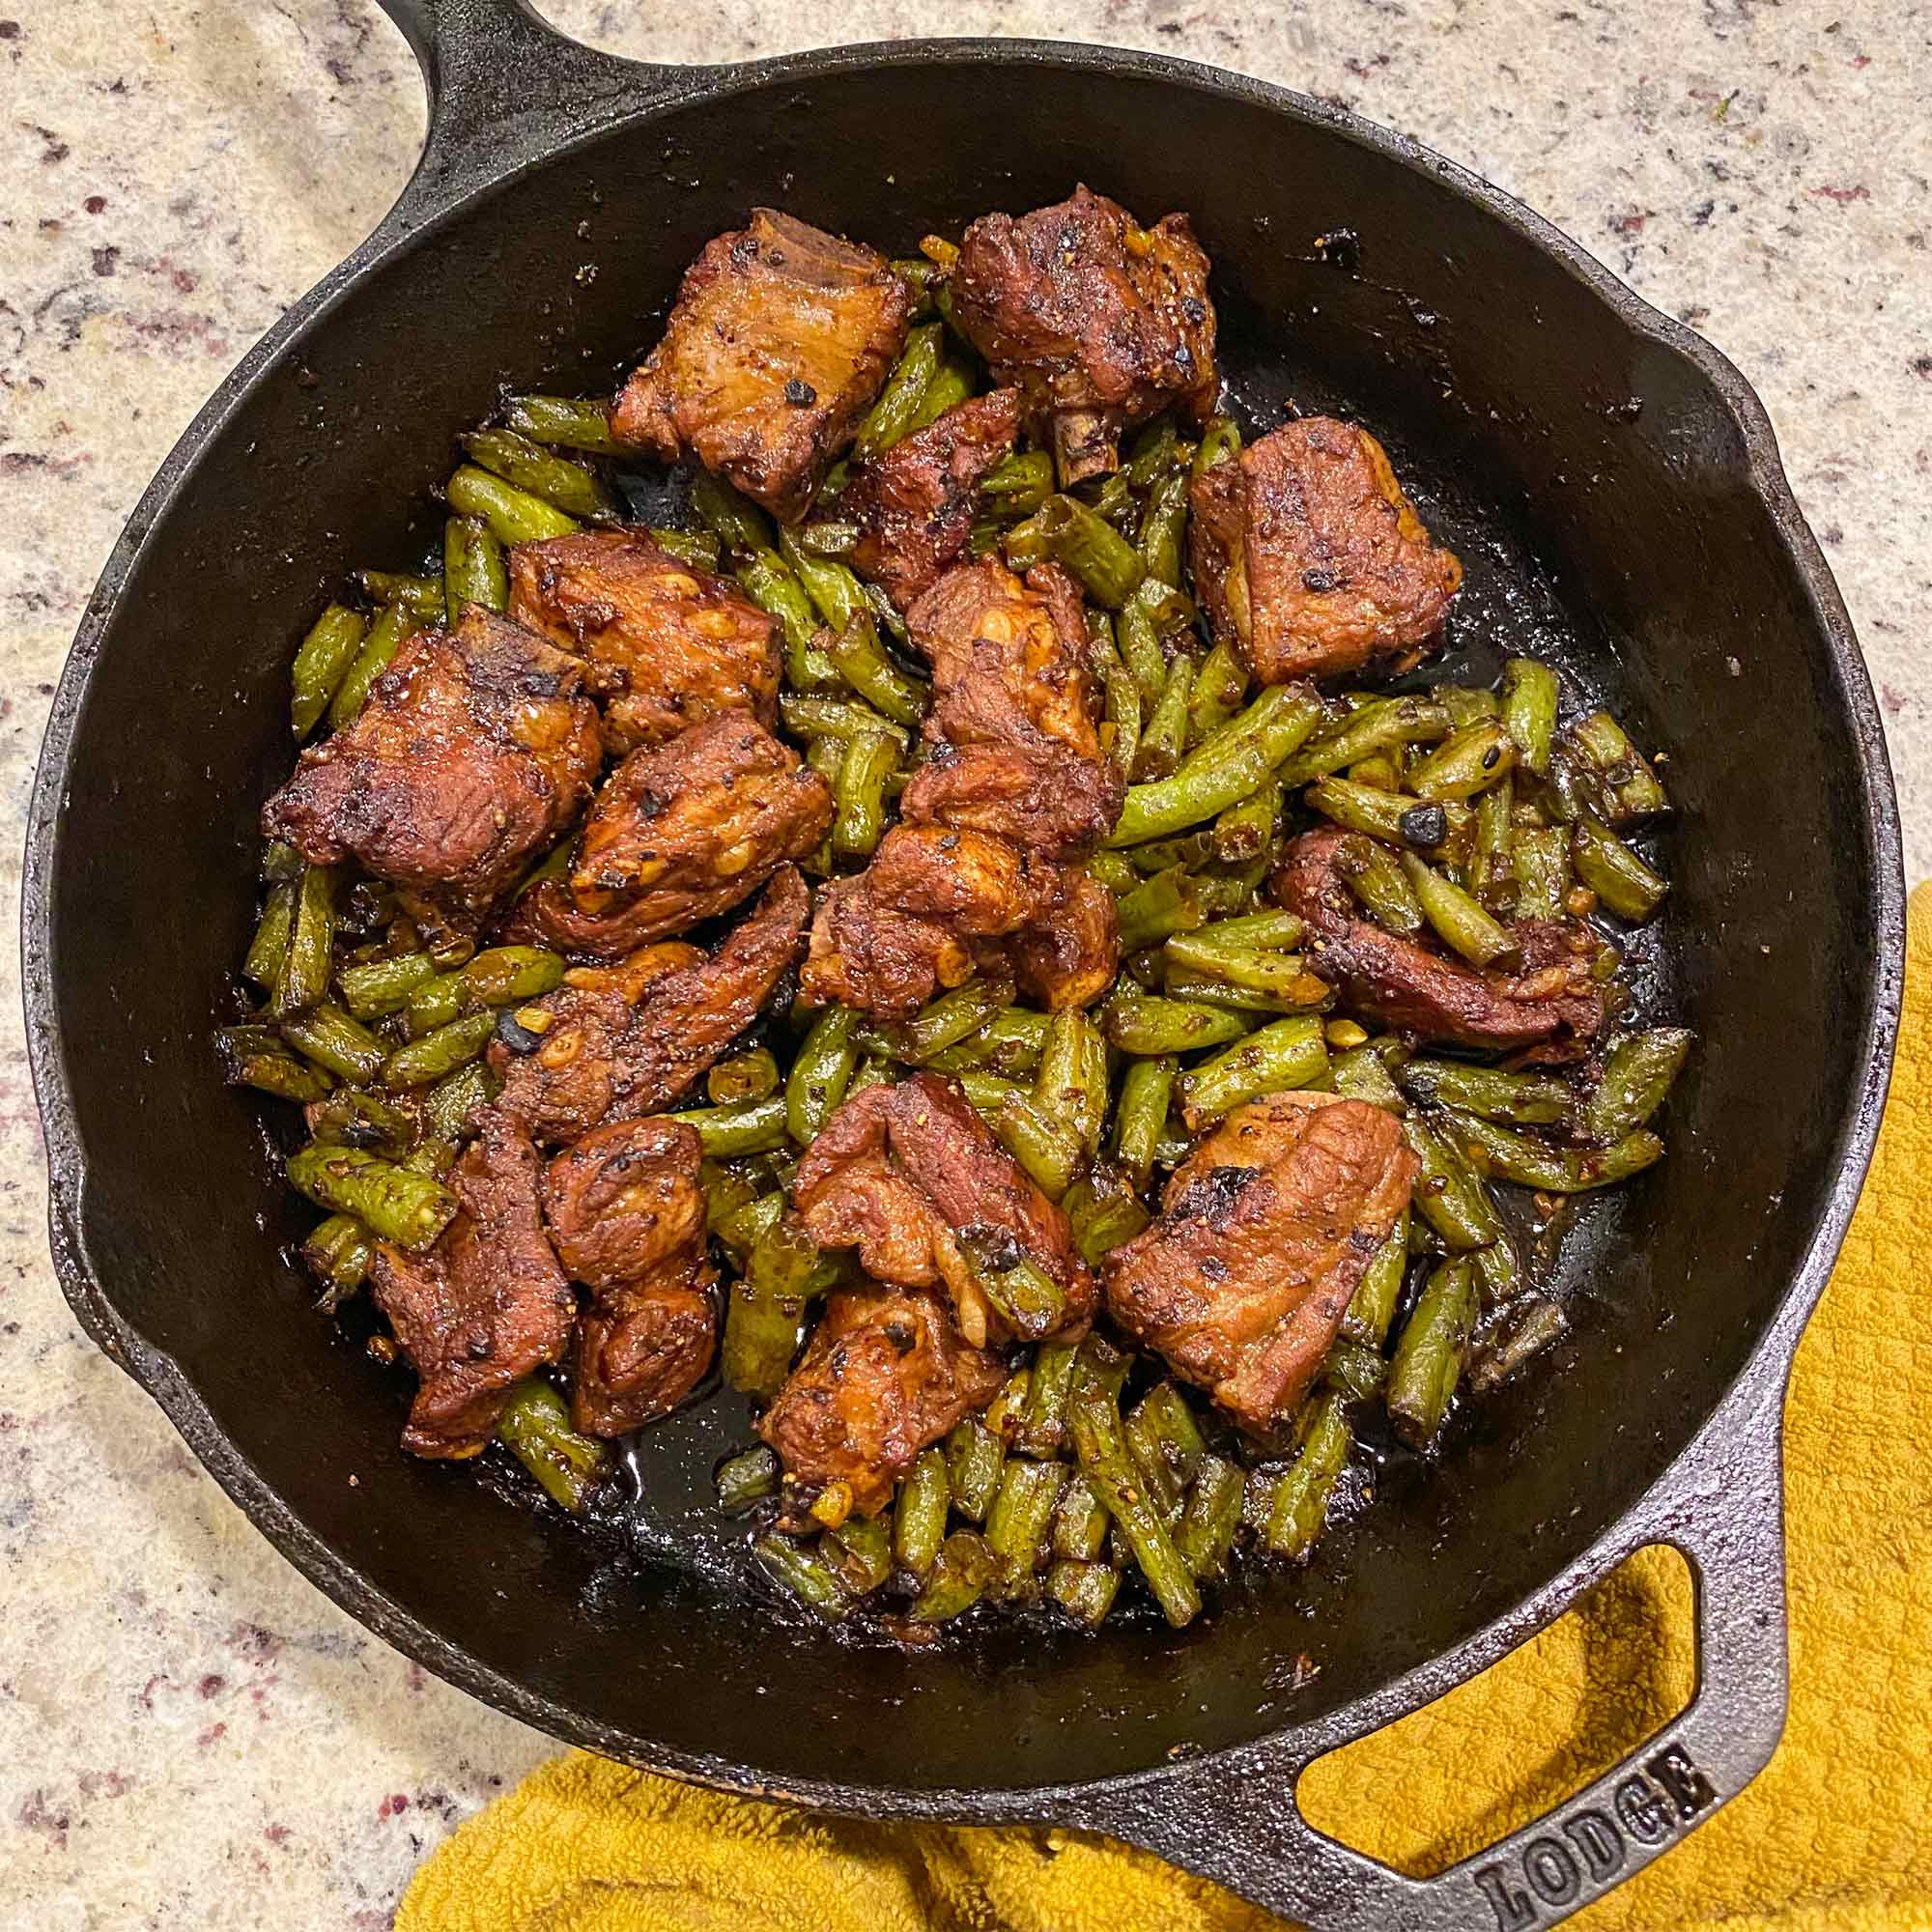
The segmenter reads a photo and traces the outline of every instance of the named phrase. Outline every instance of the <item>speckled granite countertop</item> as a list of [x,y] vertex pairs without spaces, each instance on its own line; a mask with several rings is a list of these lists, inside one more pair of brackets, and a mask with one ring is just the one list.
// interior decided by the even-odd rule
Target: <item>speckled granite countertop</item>
[[[1656,303],[1702,329],[1739,363],[1768,402],[1798,494],[1832,558],[1873,667],[1906,805],[1910,875],[1932,871],[1932,668],[1921,636],[1932,601],[1931,10],[1908,0],[1293,0],[1195,10],[1179,0],[949,0],[922,9],[888,0],[694,0],[675,10],[614,0],[553,0],[557,24],[616,50],[668,60],[740,59],[832,42],[941,32],[1081,37],[1192,55],[1338,99],[1458,157],[1548,214]],[[358,1630],[276,1556],[189,1458],[156,1409],[82,1338],[59,1297],[45,1255],[43,1179],[10,944],[0,950],[0,1925],[56,1932],[94,1928],[382,1928],[421,1852],[551,1748],[543,1738],[440,1684]],[[287,303],[369,230],[410,172],[422,117],[414,68],[372,0],[0,0],[0,874],[12,931],[27,790],[46,702],[92,581],[143,483],[216,381]]]

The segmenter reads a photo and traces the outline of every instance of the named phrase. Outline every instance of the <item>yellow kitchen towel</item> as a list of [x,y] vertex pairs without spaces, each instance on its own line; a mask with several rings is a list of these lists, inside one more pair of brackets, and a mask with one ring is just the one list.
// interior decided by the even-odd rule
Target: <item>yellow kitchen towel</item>
[[[1572,1921],[1588,1932],[1723,1927],[1725,1932],[1904,1932],[1932,1925],[1932,1753],[1923,1743],[1932,1695],[1932,1463],[1922,1444],[1932,1406],[1932,1349],[1924,1345],[1922,1230],[1932,1222],[1932,887],[1912,902],[1905,1022],[1878,1156],[1836,1273],[1798,1354],[1785,1414],[1792,1696],[1789,1725],[1773,1762],[1746,1792],[1661,1860]],[[459,1831],[417,1873],[398,1916],[395,1932],[1266,1932],[1280,1922],[1142,1854],[1077,1834],[856,1824],[691,1788],[580,1753],[547,1765]],[[1690,1690],[1690,1592],[1681,1558],[1641,1551],[1577,1608],[1483,1676],[1410,1718],[1322,1761],[1302,1780],[1303,1804],[1321,1827],[1408,1871],[1437,1871],[1571,1793],[1676,1714]]]

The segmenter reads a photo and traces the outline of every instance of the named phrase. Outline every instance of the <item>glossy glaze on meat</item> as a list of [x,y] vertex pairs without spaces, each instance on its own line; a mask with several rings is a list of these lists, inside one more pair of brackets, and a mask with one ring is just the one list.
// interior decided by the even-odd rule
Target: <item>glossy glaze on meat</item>
[[855,464],[838,500],[839,515],[858,524],[860,535],[850,562],[861,575],[879,584],[903,611],[965,551],[974,523],[979,484],[1013,447],[1019,427],[1020,398],[1016,390],[1003,389],[958,404],[924,428],[904,437],[880,458]]
[[1171,214],[1145,230],[1124,208],[1082,185],[1066,201],[1021,215],[987,214],[967,226],[952,280],[953,314],[999,381],[1021,388],[1035,432],[1054,452],[1063,487],[1116,466],[1122,432],[1177,402],[1204,417],[1217,391],[1214,311],[1208,296],[1208,262],[1183,214]]
[[706,1207],[698,1177],[702,1146],[692,1127],[663,1118],[608,1122],[552,1158],[543,1172],[542,1199],[545,1221],[560,1262],[593,1295],[580,1321],[573,1378],[573,1420],[582,1432],[602,1436],[623,1435],[677,1406],[703,1379],[715,1351],[718,1325],[714,1272],[705,1258]]
[[769,209],[756,209],[746,229],[714,237],[686,274],[661,342],[623,388],[612,412],[611,429],[621,443],[673,463],[687,452],[781,519],[791,523],[804,513],[833,459],[848,444],[904,345],[912,295],[882,256]]
[[477,1134],[452,1168],[447,1180],[460,1208],[434,1246],[419,1256],[378,1242],[370,1274],[374,1296],[420,1380],[403,1441],[406,1449],[428,1458],[462,1458],[476,1455],[487,1441],[514,1385],[537,1368],[562,1358],[577,1314],[576,1297],[548,1239],[539,1207],[540,1159],[523,1125],[498,1110],[487,1109],[477,1118]]
[[568,876],[540,883],[519,903],[510,931],[571,953],[608,959],[727,911],[755,892],[781,863],[803,859],[816,849],[832,821],[832,786],[747,712],[731,710],[694,725],[668,743],[631,753],[609,777],[590,806]]
[[1348,834],[1321,828],[1292,840],[1268,887],[1275,901],[1304,920],[1311,931],[1307,961],[1314,972],[1339,986],[1350,1008],[1385,1026],[1429,1039],[1496,1052],[1565,1040],[1589,1041],[1603,1030],[1607,1016],[1605,995],[1590,972],[1602,944],[1585,926],[1564,923],[1521,923],[1510,928],[1520,947],[1519,973],[1481,972],[1422,943],[1393,935],[1367,919],[1335,867]]
[[1050,740],[1024,746],[975,743],[959,749],[941,742],[909,779],[899,799],[900,818],[906,825],[935,825],[997,836],[1046,858],[1072,858],[1094,851],[1119,816],[1122,789],[1111,767]]
[[353,723],[302,753],[294,776],[262,809],[264,836],[286,839],[316,865],[356,859],[372,875],[394,882],[438,915],[471,924],[516,881],[532,858],[570,825],[587,799],[601,760],[597,720],[578,662],[522,627],[470,604],[454,632],[425,631],[409,638]]
[[509,615],[584,663],[585,685],[601,705],[604,747],[613,756],[666,741],[719,712],[747,711],[768,725],[774,722],[781,672],[781,638],[778,623],[726,580],[668,554],[640,530],[587,531],[516,546],[509,552]]
[[1201,1140],[1169,1179],[1160,1215],[1143,1234],[1110,1253],[1103,1267],[1107,1311],[1125,1332],[1161,1354],[1179,1375],[1206,1390],[1242,1426],[1264,1436],[1293,1413],[1321,1365],[1368,1263],[1407,1202],[1417,1165],[1393,1116],[1369,1104],[1330,1094],[1290,1092],[1237,1108]]
[[1194,582],[1218,638],[1237,647],[1264,685],[1356,672],[1368,668],[1392,673],[1411,668],[1440,645],[1444,615],[1463,577],[1459,558],[1434,542],[1402,491],[1380,444],[1364,430],[1333,418],[1311,417],[1290,422],[1195,479],[1190,491],[1189,546]]
[[774,875],[759,902],[711,955],[689,959],[689,949],[652,949],[652,967],[681,953],[685,960],[639,980],[619,968],[568,976],[564,985],[536,1003],[551,1022],[529,1053],[515,1053],[500,1039],[490,1046],[490,1063],[505,1083],[497,1103],[548,1146],[574,1141],[607,1120],[630,1118],[668,1108],[729,1046],[773,994],[800,950],[810,896],[797,868],[786,865]]
[[813,1490],[840,1480],[850,1484],[857,1513],[873,1516],[891,1500],[894,1487],[919,1453],[993,1398],[1006,1374],[998,1357],[966,1344],[944,1298],[931,1293],[882,1286],[840,1290],[831,1294],[803,1356],[757,1425],[759,1434],[781,1456],[793,1480]]
[[1016,1331],[987,1302],[971,1259],[971,1251],[1007,1251],[1027,1257],[1062,1289],[1065,1306],[1059,1319],[1035,1324],[1017,1337],[1029,1341],[1085,1332],[1096,1299],[1094,1280],[1076,1251],[1066,1217],[1013,1162],[953,1081],[923,1072],[894,1084],[869,1087],[838,1108],[807,1150],[793,1181],[793,1199],[808,1233],[821,1249],[857,1247],[861,1264],[872,1277],[905,1287],[942,1287],[952,1296],[963,1334],[974,1343],[1013,1339]]

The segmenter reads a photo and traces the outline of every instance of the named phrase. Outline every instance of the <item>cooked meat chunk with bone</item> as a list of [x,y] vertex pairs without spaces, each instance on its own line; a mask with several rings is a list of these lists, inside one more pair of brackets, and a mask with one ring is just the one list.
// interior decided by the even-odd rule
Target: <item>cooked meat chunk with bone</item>
[[861,534],[850,558],[855,569],[883,587],[895,605],[906,610],[966,549],[973,527],[979,484],[1013,446],[1019,424],[1019,395],[1005,388],[957,405],[925,427],[903,438],[881,457],[855,465],[839,499],[839,514],[857,523]]
[[428,1458],[464,1458],[481,1451],[515,1384],[538,1367],[561,1358],[577,1316],[576,1298],[547,1238],[539,1208],[540,1159],[523,1126],[494,1108],[478,1116],[479,1131],[447,1177],[460,1209],[432,1248],[418,1256],[378,1242],[371,1273],[374,1296],[420,1380],[403,1440],[406,1449]]
[[954,317],[1000,381],[1022,389],[1036,433],[1053,448],[1063,486],[1117,467],[1122,433],[1179,400],[1205,416],[1216,394],[1215,318],[1207,288],[1209,265],[1183,214],[1171,214],[1145,230],[1124,208],[1082,185],[1069,200],[1016,217],[998,213],[980,217],[966,229],[951,283]]
[[517,546],[510,551],[509,615],[584,663],[585,684],[602,704],[604,746],[613,756],[661,742],[720,712],[748,712],[768,724],[774,720],[781,670],[779,623],[724,580],[666,554],[639,530],[584,531]]
[[1315,973],[1340,986],[1350,1006],[1382,1025],[1430,1039],[1494,1051],[1596,1037],[1607,1018],[1605,996],[1590,971],[1601,946],[1586,928],[1555,923],[1526,923],[1511,928],[1522,951],[1518,974],[1480,972],[1417,941],[1392,935],[1366,918],[1336,868],[1348,834],[1321,828],[1292,840],[1268,889],[1277,902],[1306,921],[1312,934],[1308,962]]
[[666,744],[634,753],[611,773],[590,807],[567,880],[544,880],[520,901],[511,934],[532,936],[564,952],[610,958],[729,910],[755,891],[783,861],[803,859],[817,847],[832,820],[832,786],[747,712],[733,711],[705,720]]
[[354,722],[300,756],[295,775],[263,808],[265,836],[288,840],[317,865],[355,858],[367,870],[405,889],[415,907],[472,923],[515,881],[531,857],[570,824],[587,797],[601,761],[596,710],[584,695],[581,665],[521,626],[470,604],[454,632],[421,631],[407,640]]
[[803,515],[833,459],[848,444],[904,345],[912,292],[881,256],[770,209],[755,209],[746,229],[714,237],[686,274],[662,340],[619,394],[611,423],[617,441],[674,463],[687,452],[786,523]]
[[1376,669],[1393,672],[1409,668],[1439,644],[1444,614],[1463,579],[1459,558],[1434,543],[1398,483],[1381,445],[1364,430],[1332,418],[1311,417],[1291,422],[1196,478],[1190,493],[1189,546],[1194,579],[1219,639],[1238,648],[1265,685]]
[[[1075,1250],[1067,1219],[1007,1154],[953,1081],[921,1073],[893,1085],[872,1086],[840,1106],[808,1149],[793,1180],[793,1198],[807,1232],[820,1248],[856,1247],[867,1273],[905,1288],[943,1285],[952,1299],[962,1332],[972,1344],[1081,1333],[1091,1320],[1096,1294],[1094,1279]],[[999,1306],[1007,1297],[998,1278],[1023,1257],[1057,1290],[1058,1308]]]
[[1407,1202],[1417,1166],[1395,1119],[1378,1107],[1330,1094],[1291,1091],[1236,1109],[1205,1137],[1170,1178],[1157,1221],[1108,1256],[1104,1267],[1107,1311],[1127,1333],[1159,1352],[1181,1377],[1205,1389],[1242,1426],[1264,1436],[1293,1414],[1321,1365],[1366,1266]]
[[757,905],[708,957],[683,946],[658,946],[614,968],[573,971],[557,990],[533,1003],[549,1021],[530,1053],[514,1053],[500,1038],[490,1047],[490,1063],[506,1083],[497,1104],[547,1145],[574,1141],[607,1120],[626,1119],[665,1109],[720,1057],[769,999],[800,950],[810,896],[796,867],[785,866],[774,876]]
[[852,1487],[854,1507],[862,1515],[875,1515],[891,1498],[895,1486],[920,1452],[992,1399],[1006,1376],[1000,1359],[965,1343],[945,1301],[928,1293],[869,1286],[833,1293],[803,1356],[757,1426],[762,1438],[778,1451],[793,1479],[815,1489],[842,1480]]
[[705,1259],[706,1207],[698,1179],[701,1147],[696,1131],[679,1122],[646,1119],[606,1122],[553,1158],[543,1173],[543,1210],[557,1256],[572,1276],[594,1292],[579,1325],[572,1413],[579,1430],[601,1436],[624,1435],[675,1406],[699,1383],[710,1366],[718,1334],[713,1272]]

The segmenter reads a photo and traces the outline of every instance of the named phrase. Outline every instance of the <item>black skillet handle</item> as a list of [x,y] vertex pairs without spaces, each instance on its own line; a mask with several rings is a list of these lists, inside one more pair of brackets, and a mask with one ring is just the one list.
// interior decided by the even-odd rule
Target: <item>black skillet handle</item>
[[[1231,1773],[1227,1760],[1204,1764],[1199,1774],[1099,1793],[1097,1804],[1076,1801],[1070,1819],[1143,1847],[1319,1932],[1544,1932],[1637,1872],[1739,1792],[1767,1763],[1783,1729],[1788,1703],[1778,1391],[1741,1426],[1724,1412],[1626,1527],[1610,1563],[1652,1542],[1670,1543],[1688,1558],[1695,1578],[1698,1684],[1692,1702],[1674,1721],[1575,1797],[1483,1852],[1428,1880],[1408,1878],[1314,1830],[1294,1803],[1294,1781],[1312,1758],[1384,1720],[1307,1745],[1264,1747]],[[1527,1758],[1543,1742],[1524,1740]]]
[[673,91],[690,71],[620,59],[587,47],[552,28],[523,0],[377,0],[407,39],[422,71],[429,102],[429,127],[421,162],[386,225],[412,227],[478,186],[552,151],[627,108]]

